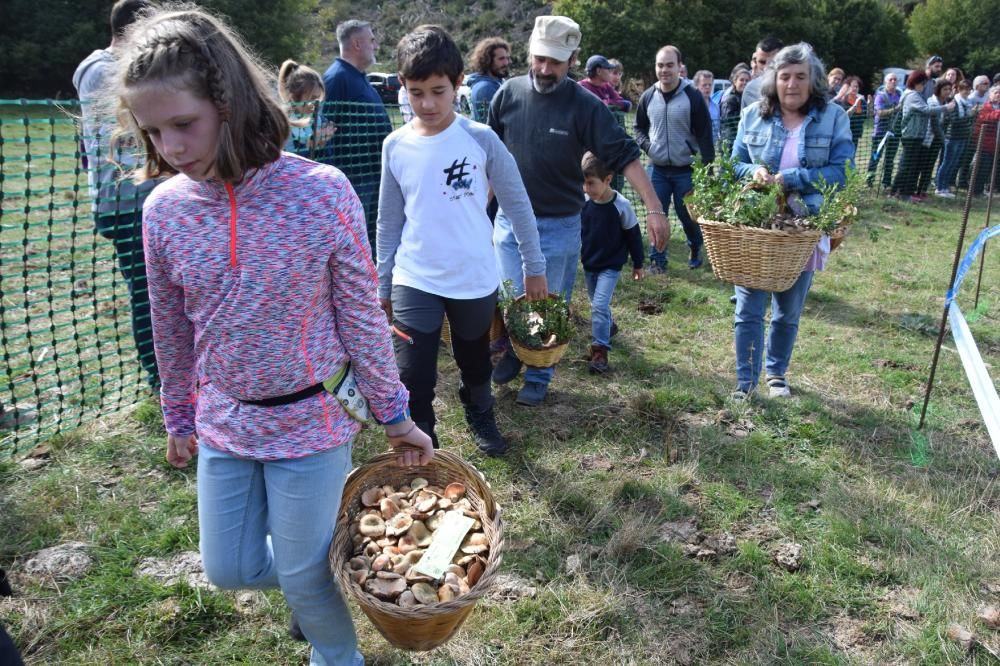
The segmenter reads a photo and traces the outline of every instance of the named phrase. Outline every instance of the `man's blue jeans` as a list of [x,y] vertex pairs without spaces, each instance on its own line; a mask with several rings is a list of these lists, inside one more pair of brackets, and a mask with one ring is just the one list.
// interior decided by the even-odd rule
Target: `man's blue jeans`
[[943,156],[936,177],[936,187],[939,191],[949,189],[957,174],[968,139],[946,139]]
[[[537,217],[537,224],[541,249],[546,261],[546,277],[549,292],[562,294],[568,305],[571,301],[581,246],[581,218],[578,214],[567,217],[555,218]],[[494,244],[501,280],[512,280],[515,294],[524,294],[523,265],[522,260],[510,221],[501,208],[497,214],[494,227]],[[525,382],[539,382],[548,385],[555,373],[555,368],[537,368],[529,366],[525,373]]]
[[[682,198],[693,189],[691,167],[666,167],[653,165],[647,168],[654,189],[666,212],[672,199],[675,212],[682,225],[689,247],[700,249],[703,243],[703,237],[699,226],[691,217]],[[665,266],[667,260],[667,247],[660,253],[651,243],[650,248],[650,259],[651,265]]]
[[599,271],[585,271],[584,276],[591,304],[592,336],[592,344],[610,349],[610,335],[612,323],[612,317],[610,305],[615,288],[620,276],[620,270],[606,269]]
[[813,277],[813,271],[803,271],[793,286],[784,292],[776,293],[736,286],[735,339],[737,390],[748,392],[757,386],[764,355],[764,317],[769,299],[771,303],[771,318],[766,351],[766,371],[768,376],[784,376],[788,367],[796,339],[800,317]]
[[202,444],[198,447],[197,482],[201,551],[206,574],[212,583],[225,589],[280,587],[312,647],[311,666],[354,666],[365,663],[358,650],[351,615],[329,568],[328,555],[345,479],[351,468],[351,444],[299,458],[263,462],[240,458]]

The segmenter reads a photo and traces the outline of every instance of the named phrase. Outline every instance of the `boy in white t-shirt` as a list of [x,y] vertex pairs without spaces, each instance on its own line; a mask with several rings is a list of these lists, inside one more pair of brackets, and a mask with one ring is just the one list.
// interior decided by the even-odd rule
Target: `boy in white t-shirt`
[[492,226],[486,212],[490,188],[512,221],[523,262],[527,298],[546,298],[545,261],[540,249],[535,217],[513,158],[491,128],[456,114],[452,106],[463,75],[462,55],[449,35],[439,26],[422,25],[401,39],[397,48],[397,66],[414,114],[413,120],[388,136],[383,145],[382,174],[376,237],[380,301],[396,330],[395,350],[400,376],[409,391],[411,417],[435,442],[433,401],[437,375],[437,354],[444,315],[450,322],[453,352],[461,375],[459,396],[477,445],[486,455],[503,455],[508,446],[496,427],[490,379],[489,331],[495,310],[500,280],[492,245]]

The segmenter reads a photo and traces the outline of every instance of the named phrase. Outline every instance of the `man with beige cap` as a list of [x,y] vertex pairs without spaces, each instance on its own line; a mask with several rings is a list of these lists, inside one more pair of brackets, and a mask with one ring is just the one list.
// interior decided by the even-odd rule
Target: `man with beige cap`
[[[623,172],[647,208],[647,231],[653,244],[662,249],[670,236],[663,208],[640,161],[640,147],[618,124],[612,114],[599,99],[567,77],[576,59],[581,36],[578,24],[564,16],[538,16],[529,43],[529,74],[509,79],[493,97],[488,122],[514,156],[536,217],[542,251],[546,259],[546,278],[551,291],[560,293],[568,302],[572,294],[581,245],[581,211],[584,204],[581,156],[590,151],[614,170]],[[501,210],[497,214],[494,230],[494,244],[502,279],[512,281],[518,294],[524,293],[522,261],[510,222]],[[535,407],[543,401],[555,369],[529,367],[516,403]],[[517,377],[522,364],[509,348],[494,369],[493,382],[503,385]]]

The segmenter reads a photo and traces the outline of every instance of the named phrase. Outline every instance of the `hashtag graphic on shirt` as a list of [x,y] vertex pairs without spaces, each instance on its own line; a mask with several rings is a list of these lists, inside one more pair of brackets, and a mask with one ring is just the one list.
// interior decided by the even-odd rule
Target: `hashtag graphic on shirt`
[[451,166],[442,171],[447,175],[446,186],[451,186],[454,190],[469,189],[471,185],[471,179],[465,177],[469,175],[466,170],[467,165],[467,156],[460,162],[454,160]]

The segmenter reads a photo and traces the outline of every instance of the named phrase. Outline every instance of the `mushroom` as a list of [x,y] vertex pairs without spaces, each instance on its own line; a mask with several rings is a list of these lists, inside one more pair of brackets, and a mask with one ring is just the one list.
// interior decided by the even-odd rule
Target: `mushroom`
[[466,490],[464,484],[458,482],[454,482],[445,487],[443,494],[445,498],[453,502],[455,502],[461,499],[465,496]]
[[384,497],[388,497],[395,493],[396,491],[394,487],[388,484],[382,486],[382,490],[384,495]]
[[387,578],[380,575],[392,572],[379,572],[376,577],[367,581],[364,587],[365,591],[375,597],[382,600],[390,601],[395,599],[406,590],[406,580],[395,574],[391,574],[395,578]]
[[414,504],[417,511],[421,513],[432,513],[437,507],[438,499],[434,494],[423,492],[416,497]]
[[397,547],[402,554],[406,554],[420,547],[417,543],[416,540],[412,535],[408,534],[400,538]]
[[349,569],[354,570],[363,570],[368,571],[371,566],[371,561],[368,557],[362,556],[357,556],[349,560],[348,565]]
[[449,586],[455,588],[459,594],[465,594],[469,592],[469,587],[467,583],[453,573],[445,573],[444,585],[441,587]]
[[431,604],[436,603],[439,599],[438,593],[435,590],[429,583],[419,582],[414,584],[411,588],[414,597],[420,604]]
[[433,532],[437,530],[440,527],[441,523],[445,516],[446,512],[442,510],[439,510],[425,521],[426,527]]
[[459,565],[453,563],[449,565],[446,569],[446,573],[452,573],[461,578],[466,577],[467,573],[466,569]]
[[384,496],[384,490],[380,487],[373,487],[364,491],[361,496],[361,502],[366,507],[377,507],[380,501]]
[[367,579],[369,574],[368,570],[362,570],[360,569],[351,571],[349,576],[351,581],[359,586],[363,584]]
[[453,559],[453,563],[463,567],[467,567],[478,557],[475,555],[467,555],[459,551]]
[[388,497],[386,497],[380,500],[379,507],[381,515],[384,520],[388,520],[394,517],[400,510],[400,506],[395,501]]
[[407,536],[413,537],[419,547],[424,548],[428,547],[433,540],[433,535],[422,521],[414,521],[407,532]]
[[438,500],[437,505],[438,508],[444,510],[450,509],[452,505],[452,500],[445,497]]
[[371,566],[371,571],[378,572],[388,569],[391,565],[391,555],[383,553],[373,559]]
[[384,550],[388,546],[392,546],[397,544],[397,538],[385,536],[375,541],[377,545]]
[[394,560],[394,565],[392,570],[396,573],[401,574],[405,574],[415,565],[419,562],[423,555],[423,550],[416,550],[400,556],[398,561]]
[[432,583],[434,578],[421,573],[417,570],[415,566],[413,566],[405,573],[405,579],[410,583],[415,583],[419,582]]
[[392,517],[384,526],[385,533],[390,536],[398,536],[406,533],[410,528],[413,523],[413,518],[405,512],[401,512]]
[[461,552],[469,554],[481,554],[489,551],[489,541],[485,534],[481,532],[476,532],[470,534],[464,541],[461,547]]
[[397,600],[397,604],[401,607],[408,608],[418,605],[418,603],[412,591],[408,589],[401,594]]
[[378,537],[384,535],[386,530],[385,523],[379,515],[375,514],[369,514],[362,517],[360,521],[359,528],[360,532],[365,536],[372,537]]
[[442,602],[447,602],[452,600],[458,596],[458,590],[457,588],[447,584],[443,584],[437,591],[437,599]]
[[417,490],[426,487],[429,483],[427,480],[421,477],[415,477],[410,481],[409,485],[410,489]]
[[468,585],[471,587],[475,586],[481,577],[485,570],[485,562],[481,557],[477,557],[475,561],[471,563],[468,567],[466,576],[464,577]]
[[363,553],[366,557],[374,558],[381,554],[381,549],[375,542],[371,541],[365,545]]

